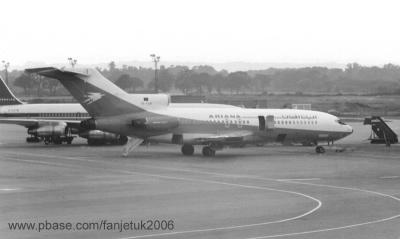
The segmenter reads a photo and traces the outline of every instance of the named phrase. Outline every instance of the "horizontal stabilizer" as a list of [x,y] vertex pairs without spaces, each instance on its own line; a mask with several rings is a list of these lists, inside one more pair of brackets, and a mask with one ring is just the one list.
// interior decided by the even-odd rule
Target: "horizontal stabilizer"
[[30,73],[36,73],[40,75],[47,76],[45,77],[57,78],[63,75],[65,76],[69,75],[70,76],[88,76],[88,74],[86,73],[81,72],[73,70],[66,70],[62,68],[60,69],[53,67],[42,67],[40,68],[29,68],[25,70],[25,72]]

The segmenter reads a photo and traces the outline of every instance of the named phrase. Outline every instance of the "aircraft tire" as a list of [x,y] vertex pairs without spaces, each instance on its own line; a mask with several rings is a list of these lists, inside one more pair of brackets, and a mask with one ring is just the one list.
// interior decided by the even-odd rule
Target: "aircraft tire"
[[40,141],[39,138],[35,137],[27,137],[26,140],[26,142],[31,143],[36,143]]
[[316,149],[315,148],[317,154],[321,154],[325,153],[325,148],[322,146],[317,146]]
[[188,156],[190,156],[194,154],[194,149],[193,145],[188,144],[184,144],[181,149],[182,154]]
[[203,156],[207,157],[211,157],[215,156],[215,150],[208,146],[204,146],[206,147],[203,147],[202,152]]

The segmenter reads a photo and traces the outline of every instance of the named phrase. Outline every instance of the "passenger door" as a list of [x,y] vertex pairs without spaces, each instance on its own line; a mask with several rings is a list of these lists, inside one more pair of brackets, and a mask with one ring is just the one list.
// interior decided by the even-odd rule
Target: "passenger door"
[[258,116],[259,124],[259,129],[260,131],[264,131],[266,126],[266,124],[265,117],[263,116]]

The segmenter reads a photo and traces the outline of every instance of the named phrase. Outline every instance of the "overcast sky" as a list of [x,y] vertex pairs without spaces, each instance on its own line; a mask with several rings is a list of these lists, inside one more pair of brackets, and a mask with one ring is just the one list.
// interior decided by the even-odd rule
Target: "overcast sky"
[[357,62],[368,65],[391,62],[400,64],[400,3],[386,0],[367,1],[334,0],[330,1],[316,0],[276,0],[272,1],[262,0],[225,1],[219,0],[153,0],[149,1],[119,0],[106,1],[102,0],[2,0],[0,15],[0,60],[8,60],[13,65],[21,65],[31,61],[51,63],[61,63],[71,56],[78,59],[79,63],[92,64],[101,62],[138,60],[149,61],[149,53],[157,53],[166,61],[199,62],[231,62],[235,61],[254,62],[286,62],[290,63],[325,62]]

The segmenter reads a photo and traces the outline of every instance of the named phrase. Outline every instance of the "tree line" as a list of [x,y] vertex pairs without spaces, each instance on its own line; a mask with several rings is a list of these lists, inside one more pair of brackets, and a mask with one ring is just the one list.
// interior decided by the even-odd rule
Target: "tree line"
[[[373,67],[363,66],[356,63],[347,64],[346,69],[321,67],[289,68],[285,69],[271,68],[263,70],[240,71],[230,72],[223,70],[217,70],[207,65],[201,65],[190,68],[186,66],[161,66],[158,72],[159,83],[158,87],[161,92],[174,93],[180,93],[188,95],[221,94],[263,94],[277,92],[288,92],[307,93],[311,92],[328,93],[358,93],[381,94],[400,94],[400,66],[392,64],[387,64],[382,67],[371,66]],[[97,68],[104,76],[129,93],[138,92],[153,92],[155,79],[154,69],[124,65],[118,68],[114,62],[110,62],[106,68]],[[45,96],[68,95],[67,91],[56,80],[32,74],[28,74],[18,70],[13,70],[9,75],[10,87],[17,91],[19,95],[30,96]]]

